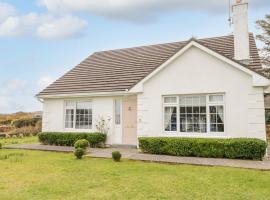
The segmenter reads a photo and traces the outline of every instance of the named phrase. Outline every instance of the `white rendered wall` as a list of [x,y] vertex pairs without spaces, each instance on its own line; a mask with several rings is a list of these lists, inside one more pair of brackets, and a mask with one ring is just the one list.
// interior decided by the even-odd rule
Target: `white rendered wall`
[[107,144],[122,144],[122,135],[114,133],[114,118],[113,120],[114,114],[114,97],[90,97],[88,98],[82,98],[78,99],[78,98],[75,99],[69,98],[65,100],[92,100],[92,104],[93,122],[92,129],[86,130],[76,129],[78,130],[70,129],[65,129],[64,124],[64,103],[65,99],[44,99],[43,108],[43,131],[53,132],[51,131],[60,132],[93,132],[97,131],[96,128],[96,122],[101,115],[105,120],[110,119],[109,126],[110,124],[110,129],[107,138]]
[[[249,75],[210,55],[195,47],[192,47],[181,56],[145,83],[143,87],[143,93],[138,95],[138,137],[143,136],[176,136],[199,137],[246,137],[259,138],[265,140],[266,136],[265,132],[263,88],[256,88],[252,86],[252,77]],[[195,94],[208,94],[211,93],[225,93],[225,133],[220,135],[208,134],[195,134],[165,133],[163,130],[163,118],[162,95]]]

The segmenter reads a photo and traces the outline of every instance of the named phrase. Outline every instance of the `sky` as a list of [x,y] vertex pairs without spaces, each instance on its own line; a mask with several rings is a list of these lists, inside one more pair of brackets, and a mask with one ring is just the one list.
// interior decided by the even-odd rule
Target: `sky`
[[[228,0],[153,0],[35,0],[0,0],[0,113],[11,113],[21,111],[37,111],[42,109],[42,104],[35,98],[36,94],[79,63],[91,54],[96,51],[178,41],[186,40],[192,37],[200,38],[227,35],[233,32],[228,22],[229,8]],[[249,30],[257,35],[260,31],[255,27],[255,21],[263,18],[266,14],[270,14],[270,0],[249,0]]]

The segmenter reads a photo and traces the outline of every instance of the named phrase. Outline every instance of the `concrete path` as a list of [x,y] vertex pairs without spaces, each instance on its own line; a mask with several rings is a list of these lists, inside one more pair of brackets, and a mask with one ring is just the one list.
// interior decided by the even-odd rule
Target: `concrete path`
[[[167,163],[176,164],[186,164],[208,166],[216,166],[231,167],[251,169],[266,170],[270,170],[270,160],[266,159],[263,161],[240,160],[232,159],[203,158],[193,157],[181,157],[161,155],[146,154],[140,153],[137,149],[121,148],[106,148],[102,149],[98,148],[89,148],[87,152],[87,156],[91,157],[102,158],[111,158],[111,154],[113,151],[117,151],[121,152],[123,158],[131,160],[135,160],[153,162]],[[25,145],[7,146],[3,148],[10,149],[18,149],[39,150],[49,151],[68,152],[73,152],[74,147],[53,146],[49,145],[31,144],[23,144]]]

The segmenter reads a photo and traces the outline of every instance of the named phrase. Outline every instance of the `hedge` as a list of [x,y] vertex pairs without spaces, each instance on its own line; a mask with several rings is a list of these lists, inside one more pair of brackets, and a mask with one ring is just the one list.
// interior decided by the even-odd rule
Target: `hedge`
[[201,138],[170,138],[162,137],[158,138],[150,137],[140,137],[139,140],[139,148],[144,152],[154,154],[158,154],[178,156],[201,157],[222,158],[239,159],[243,159],[262,160],[266,152],[267,144],[265,141],[253,138],[241,138],[223,139]]
[[106,139],[106,135],[101,133],[81,133],[53,132],[43,132],[38,134],[39,141],[43,144],[48,145],[70,146],[74,146],[74,145],[77,140],[86,139],[89,143],[91,148],[92,147],[102,147],[105,143]]
[[42,119],[38,118],[35,117],[33,118],[18,119],[13,121],[12,124],[15,128],[19,128],[29,126],[34,126],[38,123],[37,122],[41,120]]

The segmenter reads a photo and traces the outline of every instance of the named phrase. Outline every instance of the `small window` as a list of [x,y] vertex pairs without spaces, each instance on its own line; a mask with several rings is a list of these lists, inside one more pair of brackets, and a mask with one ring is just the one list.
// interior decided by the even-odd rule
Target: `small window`
[[92,129],[92,105],[91,101],[81,101],[75,102],[77,101],[66,101],[65,104],[65,128],[87,129]]
[[121,123],[121,100],[117,99],[116,98],[114,105],[115,103],[114,107],[115,105],[115,123],[116,125],[120,125]]
[[73,128],[74,120],[74,109],[66,109],[65,118],[65,128]]
[[212,102],[210,103],[215,102],[223,102],[223,95],[210,95],[209,98],[209,102]]

